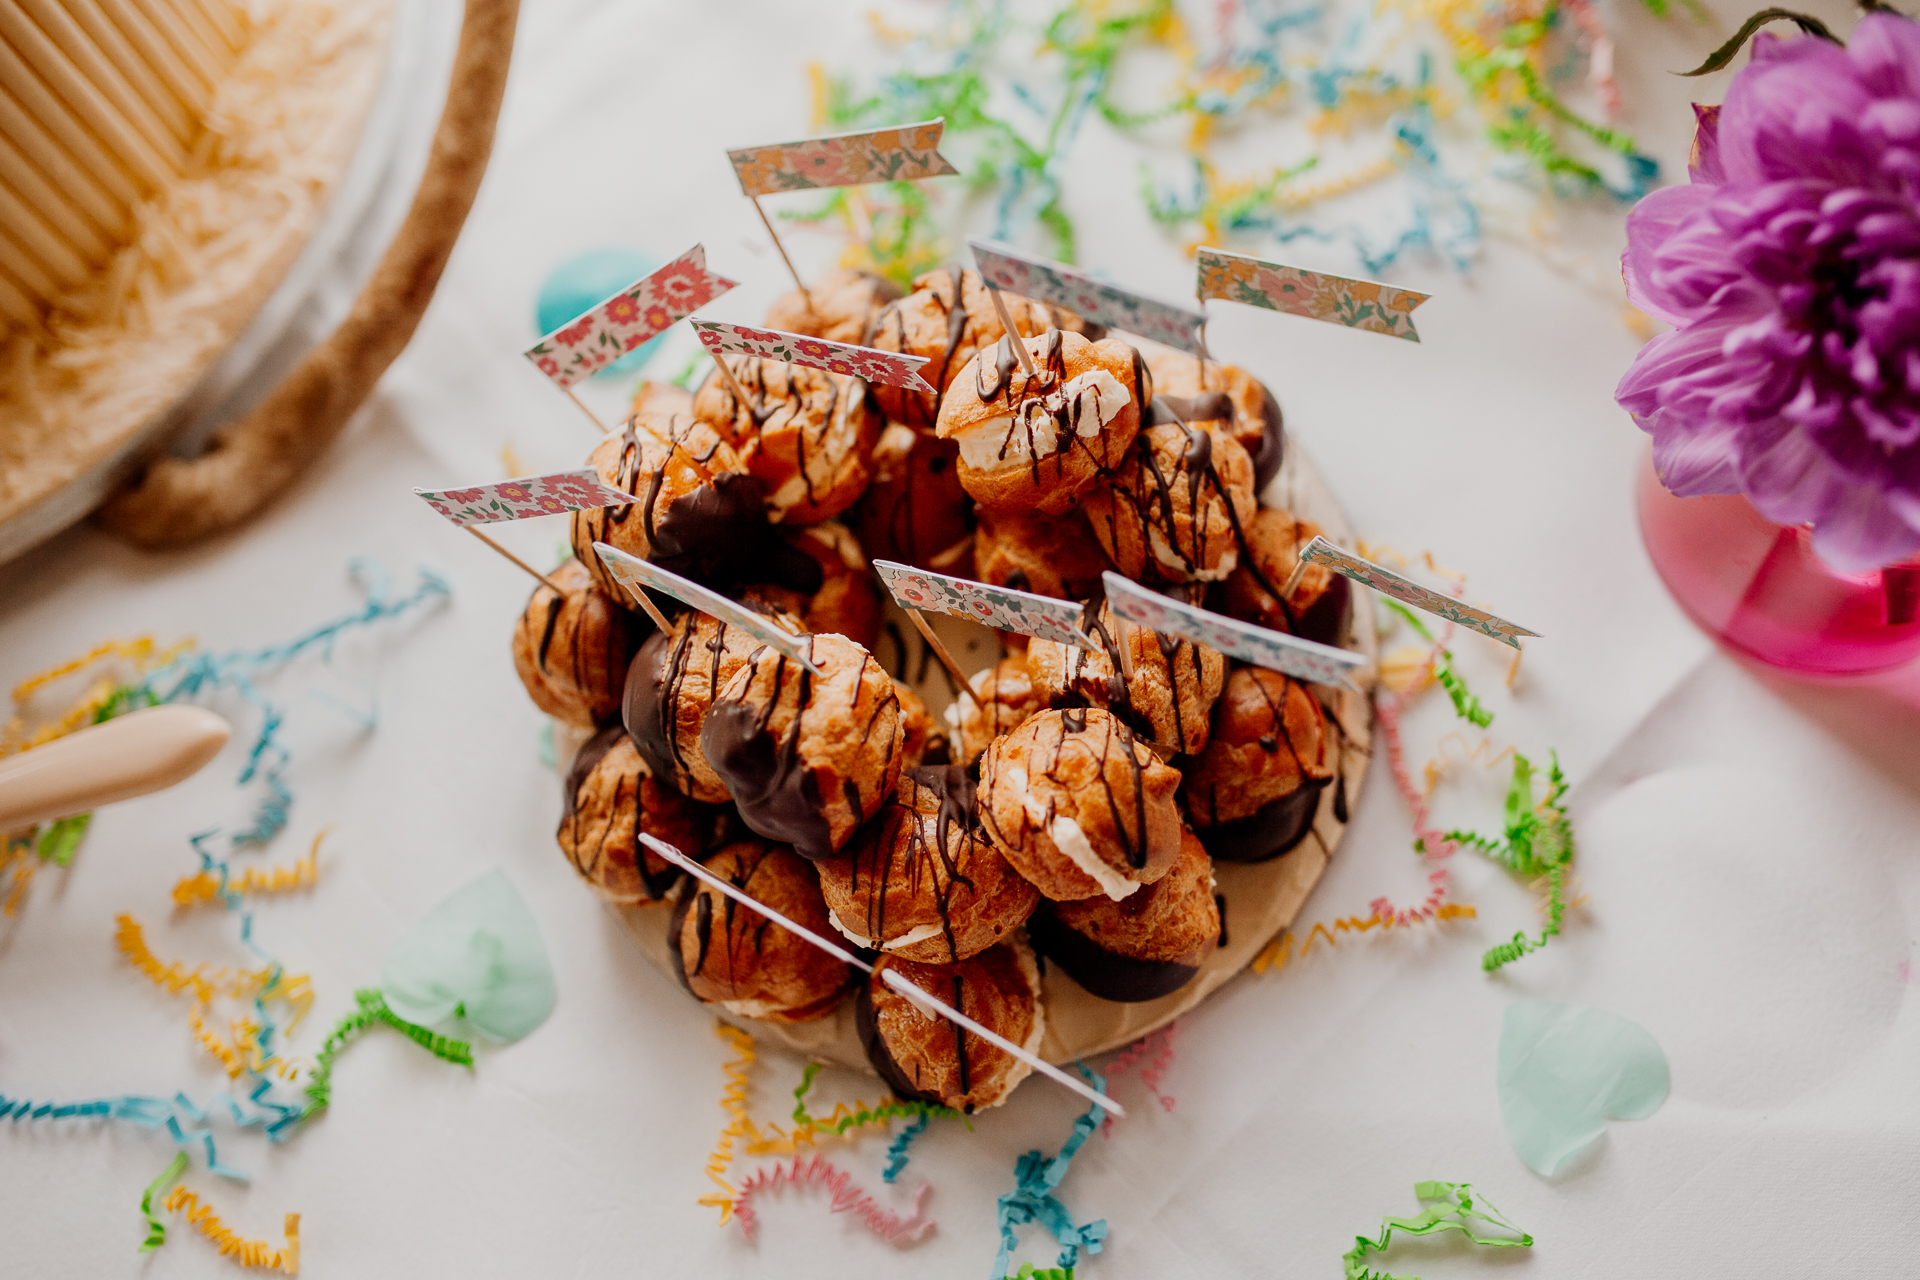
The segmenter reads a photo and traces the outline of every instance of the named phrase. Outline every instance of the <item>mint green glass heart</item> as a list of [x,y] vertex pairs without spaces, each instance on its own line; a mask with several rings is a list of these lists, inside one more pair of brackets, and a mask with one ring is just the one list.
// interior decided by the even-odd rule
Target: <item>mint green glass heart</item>
[[459,1014],[476,1031],[496,1041],[512,1043],[532,1032],[551,1014],[557,995],[546,946],[531,912],[503,873],[497,870],[468,883],[417,923],[394,947],[382,972],[382,993],[392,1011],[407,1020],[431,1027]]
[[1529,1167],[1548,1177],[1605,1131],[1607,1119],[1636,1120],[1650,1116],[1666,1100],[1670,1082],[1668,1060],[1650,1033],[1630,1020],[1589,1007],[1524,999],[1507,1006],[1498,1054],[1498,1094],[1502,1118],[1513,1147]]

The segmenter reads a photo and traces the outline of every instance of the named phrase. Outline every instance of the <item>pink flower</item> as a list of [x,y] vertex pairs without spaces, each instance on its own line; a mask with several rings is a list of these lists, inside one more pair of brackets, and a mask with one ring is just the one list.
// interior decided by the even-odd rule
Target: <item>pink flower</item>
[[526,486],[514,483],[503,483],[497,486],[498,496],[505,501],[516,502],[529,502],[533,500],[533,495]]
[[858,376],[860,370],[851,362],[843,358],[834,358],[826,361],[825,367],[833,373],[841,375]]
[[649,330],[656,332],[663,331],[675,322],[675,315],[667,308],[657,303],[647,308],[645,315],[646,324]]
[[544,494],[536,498],[536,504],[544,513],[562,513],[572,509],[564,502],[555,496]]
[[794,349],[801,354],[818,359],[825,359],[835,354],[835,349],[827,344],[818,340],[810,339],[798,339],[793,344]]
[[620,295],[610,300],[605,307],[605,313],[609,321],[617,325],[629,325],[640,315],[640,308],[635,299],[629,295]]

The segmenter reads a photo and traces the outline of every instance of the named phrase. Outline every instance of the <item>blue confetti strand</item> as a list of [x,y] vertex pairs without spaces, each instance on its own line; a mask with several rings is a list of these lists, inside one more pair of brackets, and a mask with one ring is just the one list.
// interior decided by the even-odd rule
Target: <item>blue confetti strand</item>
[[[1057,1266],[1070,1269],[1076,1265],[1082,1248],[1090,1255],[1100,1252],[1108,1231],[1104,1218],[1077,1227],[1055,1193],[1073,1158],[1105,1117],[1104,1109],[1095,1103],[1073,1124],[1073,1131],[1056,1156],[1049,1159],[1036,1149],[1021,1156],[1016,1163],[1016,1190],[999,1197],[997,1211],[1001,1241],[992,1272],[993,1280],[1004,1280],[1013,1250],[1019,1244],[1015,1227],[1038,1221],[1063,1245]],[[1104,1091],[1105,1078],[1077,1062],[1076,1068],[1097,1090]]]
[[883,1173],[883,1182],[894,1184],[909,1162],[909,1147],[929,1125],[930,1113],[923,1111],[892,1139],[888,1149],[888,1161]]

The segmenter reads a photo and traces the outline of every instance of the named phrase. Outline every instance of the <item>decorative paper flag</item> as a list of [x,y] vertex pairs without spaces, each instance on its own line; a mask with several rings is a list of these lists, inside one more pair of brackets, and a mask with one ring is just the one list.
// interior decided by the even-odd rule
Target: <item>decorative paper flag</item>
[[738,628],[779,652],[799,662],[817,675],[822,674],[810,657],[810,640],[784,630],[768,618],[703,586],[604,543],[594,542],[594,549],[611,574],[636,598],[648,587],[661,591],[702,612]]
[[603,484],[596,469],[590,468],[441,491],[412,490],[449,521],[464,526],[514,520],[573,511],[632,504],[634,495]]
[[570,388],[738,284],[707,269],[703,245],[698,245],[549,334],[524,353],[549,378],[563,388]]
[[1534,632],[1455,599],[1421,586],[1379,565],[1341,550],[1321,536],[1316,536],[1299,553],[1300,562],[1321,564],[1406,604],[1467,627],[1518,648],[1517,636],[1538,636]]
[[556,1002],[555,982],[545,944],[529,908],[502,871],[497,870],[477,878],[440,904],[402,937],[388,957],[381,978],[381,992],[388,1007],[405,1020],[431,1026],[459,1013],[473,1028],[500,1042],[511,1043],[525,1037],[548,1017]]
[[692,326],[702,344],[714,354],[741,354],[795,363],[933,395],[938,390],[922,379],[916,371],[929,359],[776,330],[749,328],[724,322],[694,321]]
[[1307,681],[1350,689],[1354,688],[1346,675],[1366,662],[1362,655],[1229,618],[1161,595],[1108,571],[1103,574],[1109,606],[1121,617],[1156,631],[1176,634],[1246,661]]
[[1015,293],[1061,306],[1088,318],[1196,355],[1203,354],[1198,334],[1205,321],[1203,313],[1148,299],[1099,281],[1061,264],[1026,258],[1002,243],[970,237],[968,243],[982,277],[990,284]]
[[874,560],[872,565],[902,608],[932,610],[962,617],[996,628],[1084,648],[1090,647],[1079,630],[1080,604],[944,575],[885,560]]
[[728,154],[744,193],[751,197],[784,191],[858,185],[957,174],[957,170],[936,150],[944,129],[944,117],[928,121],[868,132],[839,134],[785,143],[729,150]]
[[1418,342],[1419,338],[1409,314],[1431,295],[1369,281],[1309,271],[1304,269],[1259,260],[1213,248],[1199,248],[1197,296],[1202,300],[1218,298]]

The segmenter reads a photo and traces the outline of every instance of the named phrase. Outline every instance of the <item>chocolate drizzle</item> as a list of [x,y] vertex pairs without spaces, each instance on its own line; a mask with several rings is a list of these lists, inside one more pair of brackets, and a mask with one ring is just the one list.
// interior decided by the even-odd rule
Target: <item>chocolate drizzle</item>
[[645,854],[636,837],[645,827],[641,793],[645,780],[639,773],[617,779],[614,807],[631,800],[635,837],[631,846],[612,847],[609,843],[615,826],[611,815],[595,837],[588,839],[579,819],[579,795],[591,775],[610,752],[616,748],[627,734],[622,725],[614,724],[602,729],[576,753],[563,785],[564,808],[558,834],[567,836],[571,860],[582,875],[597,882],[602,861],[611,859],[616,866],[629,859],[639,877],[644,895],[653,902],[662,899],[680,877],[680,870],[668,863],[662,872],[650,872]]
[[[889,901],[896,892],[912,903],[929,896],[937,913],[949,963],[962,960],[952,920],[957,889],[964,886],[970,904],[979,890],[965,870],[985,836],[979,830],[975,774],[970,770],[945,764],[906,769],[901,785],[877,818],[865,827],[850,852],[849,891],[864,901],[862,934],[883,945],[896,930],[889,923]],[[862,862],[870,864],[862,894]],[[928,799],[936,801],[931,815],[923,807]]]
[[[1258,745],[1270,755],[1285,750],[1291,758],[1299,785],[1248,816],[1218,823],[1218,782],[1208,788],[1203,798],[1189,792],[1189,805],[1196,823],[1195,831],[1213,858],[1230,862],[1261,862],[1282,855],[1304,839],[1318,810],[1320,793],[1337,776],[1341,782],[1335,793],[1335,813],[1341,822],[1346,821],[1344,777],[1337,769],[1333,777],[1312,777],[1287,724],[1284,707],[1296,686],[1311,701],[1312,695],[1290,677],[1280,676],[1282,690],[1277,700],[1269,691],[1262,672],[1253,681],[1267,707],[1273,729],[1259,738]],[[1319,712],[1324,726],[1325,712]]]

